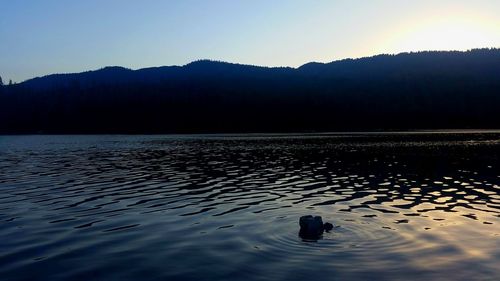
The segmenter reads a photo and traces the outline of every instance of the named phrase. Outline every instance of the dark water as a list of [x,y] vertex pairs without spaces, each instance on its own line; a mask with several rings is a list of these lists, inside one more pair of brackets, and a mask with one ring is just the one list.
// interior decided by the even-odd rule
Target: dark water
[[[500,133],[369,134],[298,136],[2,136],[0,140],[0,280],[500,280]],[[302,241],[298,236],[298,217],[307,214],[320,215],[337,227],[316,243]]]

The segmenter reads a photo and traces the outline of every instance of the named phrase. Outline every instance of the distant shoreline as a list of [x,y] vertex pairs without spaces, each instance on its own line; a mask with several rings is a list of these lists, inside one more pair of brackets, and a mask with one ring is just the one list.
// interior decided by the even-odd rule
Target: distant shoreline
[[0,137],[9,136],[163,136],[176,137],[174,136],[201,137],[269,137],[292,136],[331,136],[354,135],[387,135],[436,134],[500,134],[500,129],[431,129],[427,130],[401,130],[359,131],[347,131],[315,132],[270,132],[242,133],[41,133],[37,134],[33,133],[19,134],[0,134]]
[[500,78],[500,49],[482,49],[465,52],[425,52],[394,55],[381,55],[363,59],[339,61],[327,64],[307,64],[298,69],[258,67],[209,61],[197,61],[182,67],[166,67],[143,69],[134,71],[117,67],[110,67],[95,71],[73,74],[51,75],[17,84],[0,87],[0,133],[7,134],[103,134],[111,134],[274,133],[314,133],[354,131],[414,131],[419,129],[432,130],[442,128],[498,128],[500,121]]

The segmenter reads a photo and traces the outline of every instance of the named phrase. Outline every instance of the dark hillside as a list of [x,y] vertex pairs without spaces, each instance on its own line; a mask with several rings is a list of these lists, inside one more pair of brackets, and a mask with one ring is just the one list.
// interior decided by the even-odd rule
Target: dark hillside
[[55,74],[0,88],[0,133],[164,133],[325,131],[460,128],[500,128],[500,49],[480,49],[466,52],[429,52],[382,55],[354,60],[350,59],[328,63],[309,63],[298,68],[271,68],[207,61],[197,61],[184,66],[161,67],[132,70],[120,67],[107,67],[99,70],[73,74]]

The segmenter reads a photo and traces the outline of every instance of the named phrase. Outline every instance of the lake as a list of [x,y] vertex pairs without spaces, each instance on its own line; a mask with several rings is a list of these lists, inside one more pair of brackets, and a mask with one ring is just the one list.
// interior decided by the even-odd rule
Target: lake
[[[500,131],[450,131],[442,132],[322,134],[318,135],[287,135],[67,136],[0,136],[0,280],[360,280],[500,280]],[[320,215],[335,228],[316,241],[302,240],[299,235],[298,217],[309,214]]]

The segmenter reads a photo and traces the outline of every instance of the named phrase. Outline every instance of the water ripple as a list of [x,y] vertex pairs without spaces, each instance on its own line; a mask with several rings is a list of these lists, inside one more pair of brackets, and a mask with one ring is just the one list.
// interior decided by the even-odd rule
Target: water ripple
[[[228,279],[236,271],[244,280],[295,280],[305,276],[323,278],[330,273],[342,279],[365,280],[374,274],[392,279],[428,280],[445,277],[457,280],[486,280],[492,276],[499,276],[500,210],[500,134],[477,132],[473,134],[367,134],[299,136],[55,136],[0,137],[0,247],[4,253],[0,256],[0,275],[9,280],[29,279],[31,273],[53,280],[93,279],[103,281],[120,275],[121,279]],[[315,243],[304,241],[298,236],[297,220],[303,214],[318,214],[338,226]]]

